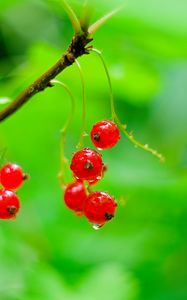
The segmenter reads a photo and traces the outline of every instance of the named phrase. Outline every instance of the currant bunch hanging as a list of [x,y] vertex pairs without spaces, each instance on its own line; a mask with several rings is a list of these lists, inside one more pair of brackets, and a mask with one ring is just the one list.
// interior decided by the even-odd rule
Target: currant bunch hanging
[[142,144],[135,139],[133,135],[126,130],[126,125],[123,125],[120,121],[115,110],[112,86],[110,76],[102,55],[99,50],[92,48],[89,51],[93,51],[99,55],[104,67],[108,81],[110,94],[111,116],[111,120],[104,119],[97,122],[93,125],[90,134],[90,139],[97,150],[89,148],[84,146],[85,129],[86,125],[86,104],[85,85],[83,73],[79,63],[76,59],[75,62],[79,70],[82,86],[83,102],[82,125],[79,143],[77,144],[78,151],[74,152],[69,167],[73,174],[73,180],[71,183],[65,184],[64,175],[64,169],[67,162],[64,153],[64,148],[67,130],[72,118],[75,102],[74,97],[69,88],[63,83],[57,80],[51,80],[51,85],[55,84],[59,84],[65,88],[71,98],[72,106],[71,113],[65,125],[61,131],[61,169],[60,176],[61,185],[64,190],[64,201],[67,207],[75,212],[76,215],[81,216],[85,216],[92,225],[94,229],[98,229],[114,217],[117,206],[117,203],[115,199],[107,193],[103,191],[93,191],[92,189],[103,177],[106,167],[103,161],[102,155],[97,151],[106,150],[116,146],[121,137],[120,132],[124,133],[127,138],[137,147],[141,148],[153,154],[162,160],[162,155],[148,146]]
[[24,180],[28,178],[28,175],[25,174],[20,166],[14,163],[8,163],[3,166],[0,170],[0,184],[2,187],[0,190],[0,219],[10,219],[15,218],[20,208],[20,201],[16,193],[17,189],[23,184]]
[[[97,151],[106,150],[116,146],[121,137],[120,130],[135,146],[145,150],[162,159],[162,155],[148,146],[149,145],[144,145],[137,141],[132,134],[128,133],[125,126],[120,121],[115,110],[113,93],[111,81],[108,70],[100,51],[91,47],[90,51],[93,51],[99,55],[103,64],[108,80],[110,94],[111,116],[111,120],[104,119],[97,122],[93,125],[90,134],[90,139],[97,150],[86,147],[83,147],[83,142],[85,135],[86,137],[85,130],[86,124],[85,120],[86,112],[86,104],[85,85],[83,73],[79,63],[76,59],[75,62],[79,70],[82,86],[83,102],[82,125],[80,137],[80,140],[77,146],[78,150],[72,156],[71,162],[69,165],[70,170],[72,171],[74,180],[70,184],[65,184],[64,179],[64,170],[66,159],[64,155],[64,147],[67,129],[72,119],[72,113],[62,130],[61,145],[61,170],[60,174],[61,184],[64,190],[64,201],[67,207],[75,212],[79,216],[84,215],[92,225],[94,229],[98,229],[114,217],[117,206],[116,200],[106,192],[95,190],[97,191],[92,191],[92,189],[103,177],[106,167],[103,161],[102,155]],[[71,97],[73,106],[75,103],[74,98],[68,87],[56,80],[52,80],[50,84],[58,83],[63,86],[67,90]],[[73,113],[73,107],[71,112]]]
[[[71,162],[70,167],[76,180],[75,182],[70,184],[65,188],[64,197],[65,204],[79,215],[85,215],[89,222],[93,224],[93,228],[97,229],[104,225],[107,221],[111,220],[114,216],[117,205],[116,200],[105,192],[97,191],[90,192],[90,186],[95,184],[101,179],[106,168],[102,160],[101,154],[90,148],[85,148],[74,153]],[[113,122],[108,120],[103,120],[93,125],[90,136],[93,143],[98,149],[98,150],[111,148],[116,145],[120,137],[120,132],[117,125]]]
[[[153,149],[147,144],[143,144],[136,140],[132,133],[127,131],[127,125],[122,123],[118,117],[115,108],[112,86],[110,76],[108,70],[101,52],[93,47],[88,45],[93,39],[93,35],[97,29],[101,27],[105,21],[118,11],[118,9],[109,13],[90,25],[90,19],[87,8],[83,13],[80,21],[73,10],[65,0],[62,0],[62,4],[68,15],[74,29],[74,35],[72,41],[67,50],[59,61],[45,73],[36,80],[7,107],[0,112],[0,121],[4,120],[24,104],[29,99],[37,93],[56,84],[58,84],[64,88],[70,96],[71,102],[71,111],[64,126],[61,131],[60,154],[60,160],[61,164],[59,176],[61,186],[64,191],[64,201],[67,207],[72,210],[78,215],[84,215],[93,226],[94,229],[98,229],[114,217],[117,206],[115,199],[107,193],[102,191],[92,190],[97,182],[103,179],[104,174],[107,169],[102,156],[99,151],[112,148],[116,146],[121,137],[120,136],[121,132],[133,143],[135,147],[140,148],[150,153],[163,161],[164,157],[160,153]],[[86,98],[84,76],[80,64],[76,59],[82,55],[91,53],[95,52],[99,57],[103,65],[109,85],[111,113],[111,120],[104,119],[94,124],[90,132],[90,138],[96,150],[84,146],[84,141],[86,125]],[[65,156],[65,146],[67,130],[72,120],[75,104],[75,100],[71,91],[67,85],[54,78],[63,70],[75,62],[78,68],[82,85],[83,104],[82,107],[82,125],[80,137],[76,152],[72,156],[70,165]],[[0,169],[0,219],[10,219],[16,216],[20,208],[20,202],[16,192],[27,177],[23,172],[20,166],[11,163],[4,166]],[[73,177],[72,182],[65,184],[65,167],[68,163],[68,170],[71,170]]]

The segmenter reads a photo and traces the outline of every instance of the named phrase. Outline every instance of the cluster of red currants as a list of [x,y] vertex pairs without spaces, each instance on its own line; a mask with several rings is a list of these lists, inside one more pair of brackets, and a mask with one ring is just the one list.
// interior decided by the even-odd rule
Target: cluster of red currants
[[5,165],[0,169],[0,183],[3,188],[0,189],[0,219],[10,219],[15,217],[18,212],[20,208],[20,201],[16,193],[15,192],[22,184],[24,180],[28,177],[27,175],[23,173],[21,167],[16,164],[12,163],[9,163]]
[[[64,194],[64,200],[67,207],[76,212],[77,215],[85,215],[89,222],[93,224],[94,228],[96,229],[104,225],[107,221],[111,220],[114,216],[117,205],[115,199],[105,192],[99,191],[90,192],[90,187],[101,179],[106,168],[102,160],[102,157],[100,153],[90,148],[85,148],[73,154],[70,167],[76,180],[66,186]],[[95,147],[100,150],[111,148],[116,145],[121,136],[118,127],[114,122],[107,120],[103,120],[96,123],[93,127],[90,134],[91,139]]]

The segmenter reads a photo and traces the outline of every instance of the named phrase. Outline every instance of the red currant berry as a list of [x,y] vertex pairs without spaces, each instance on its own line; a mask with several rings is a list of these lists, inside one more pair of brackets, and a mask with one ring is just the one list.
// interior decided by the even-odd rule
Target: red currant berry
[[68,184],[67,187],[65,189],[64,196],[64,200],[67,207],[74,211],[78,213],[80,213],[84,210],[83,209],[87,196],[85,188],[83,182],[79,181]]
[[85,203],[84,212],[85,215],[91,223],[101,225],[99,226],[104,225],[104,223],[110,220],[114,217],[115,210],[117,206],[117,204],[114,199],[114,198],[104,192],[96,191],[90,194],[87,199]]
[[25,178],[25,175],[22,170],[21,167],[16,164],[8,163],[10,164],[6,164],[0,171],[0,181],[4,188],[7,189],[13,190],[16,189],[21,186],[22,183]]
[[19,210],[20,206],[19,198],[17,196],[14,192],[7,190],[0,190],[0,219],[10,219],[15,217]]
[[104,149],[111,148],[116,145],[116,144],[120,138],[120,132],[117,126],[114,122],[107,120],[103,120],[101,121],[96,123],[92,128],[90,135],[92,141],[95,146],[99,149]]
[[102,158],[100,154],[94,150],[93,150],[89,148],[85,148],[73,154],[72,161],[70,167],[76,177],[79,179],[91,181],[98,179],[100,179],[102,175],[103,165]]

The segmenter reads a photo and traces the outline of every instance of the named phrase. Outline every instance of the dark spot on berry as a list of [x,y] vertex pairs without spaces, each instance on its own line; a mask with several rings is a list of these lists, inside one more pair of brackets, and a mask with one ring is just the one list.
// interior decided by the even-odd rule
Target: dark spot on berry
[[95,133],[93,136],[93,138],[95,141],[99,141],[100,139],[100,134],[99,133]]
[[13,206],[8,206],[7,209],[8,212],[12,215],[16,214],[17,210],[18,210],[16,206],[12,205]]
[[112,219],[114,216],[114,215],[107,212],[105,214],[105,218],[107,221]]
[[93,169],[94,166],[93,165],[90,161],[87,161],[84,165],[84,169],[89,170]]

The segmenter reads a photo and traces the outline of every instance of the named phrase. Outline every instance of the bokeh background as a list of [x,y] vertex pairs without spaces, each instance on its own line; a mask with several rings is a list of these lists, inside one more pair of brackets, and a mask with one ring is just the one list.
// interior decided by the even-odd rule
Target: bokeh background
[[[103,180],[94,188],[104,190],[115,196],[119,204],[116,217],[99,231],[94,231],[86,219],[77,217],[63,205],[62,191],[57,178],[59,168],[59,152],[60,130],[70,109],[69,99],[65,91],[58,86],[38,94],[20,110],[0,125],[0,145],[1,153],[6,149],[5,160],[19,163],[30,175],[31,179],[18,191],[22,202],[22,208],[15,221],[0,221],[0,300],[57,300],[61,299],[74,300],[183,300],[187,298],[187,97],[187,0],[133,0],[127,2],[121,11],[103,26],[95,35],[93,45],[103,51],[111,75],[117,110],[121,118],[142,142],[149,144],[163,153],[167,161],[163,164],[149,154],[136,148],[123,136],[116,148],[103,152],[103,159],[110,166]],[[39,75],[58,60],[70,42],[73,32],[69,19],[58,2],[39,0],[8,0],[0,2],[0,109],[8,105],[3,103],[7,98],[12,99]],[[83,69],[86,82],[87,96],[87,122],[86,129],[88,134],[93,123],[103,118],[110,118],[109,93],[105,74],[97,56],[94,53],[79,59]],[[69,85],[76,99],[76,113],[68,135],[66,147],[66,156],[70,159],[79,137],[81,124],[81,85],[78,71],[75,65],[64,71],[58,78]],[[124,2],[119,0],[90,0],[92,15],[92,22]],[[70,3],[79,15],[84,1],[71,0]],[[88,136],[84,144],[91,146]]]

